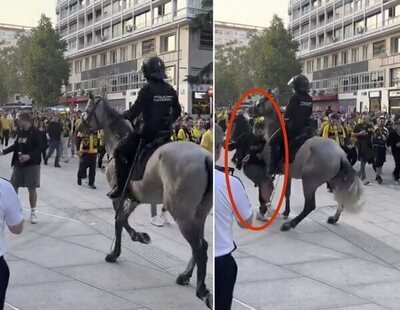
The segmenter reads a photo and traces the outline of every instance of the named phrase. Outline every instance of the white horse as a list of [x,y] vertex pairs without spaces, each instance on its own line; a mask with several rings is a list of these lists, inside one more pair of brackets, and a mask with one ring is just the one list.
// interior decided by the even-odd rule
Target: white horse
[[[361,210],[362,204],[363,185],[349,162],[345,153],[341,148],[330,139],[326,139],[316,136],[306,141],[300,148],[290,166],[288,174],[288,184],[286,194],[286,206],[283,214],[286,219],[290,215],[290,208],[291,179],[301,179],[303,186],[303,192],[305,199],[304,209],[300,214],[290,221],[283,224],[281,230],[286,231],[296,227],[306,216],[314,210],[316,206],[315,195],[316,191],[322,184],[329,183],[333,189],[335,199],[338,204],[336,214],[328,218],[328,223],[333,224],[339,220],[343,208],[353,212],[357,212]],[[260,99],[255,108],[258,115],[264,116],[266,133],[266,140],[279,131],[280,125],[277,114],[273,108],[272,104],[265,99]],[[268,167],[270,156],[270,148],[267,142],[263,152],[263,157],[267,167]],[[265,171],[262,169],[257,169],[260,178],[265,177]],[[253,178],[257,177],[256,176],[253,168]],[[272,182],[267,182],[267,184],[272,184]]]
[[[192,275],[195,265],[197,265],[197,297],[203,300],[210,309],[212,305],[212,296],[205,284],[208,244],[204,237],[205,221],[212,207],[213,185],[213,160],[211,154],[198,145],[188,142],[171,142],[160,147],[152,154],[147,164],[143,178],[139,181],[131,181],[128,187],[128,197],[134,197],[142,203],[151,204],[163,204],[164,208],[168,210],[178,225],[182,234],[192,248],[192,257],[185,271],[179,275],[176,281],[180,286],[188,284]],[[112,154],[119,142],[133,130],[129,122],[123,119],[119,113],[110,107],[107,101],[99,96],[95,98],[91,95],[86,108],[87,115],[82,123],[81,128],[97,130],[104,129],[105,145],[108,154]],[[113,205],[116,212],[115,227],[116,240],[114,249],[106,257],[106,262],[115,262],[121,253],[121,239],[122,229],[125,228],[133,241],[138,241],[145,244],[150,242],[150,236],[143,232],[137,232],[131,228],[128,222],[128,217],[132,213],[139,203],[132,201],[124,206],[124,210],[118,210],[120,199],[114,199]],[[113,158],[107,163],[106,173],[107,181],[112,189],[116,183],[115,162]]]

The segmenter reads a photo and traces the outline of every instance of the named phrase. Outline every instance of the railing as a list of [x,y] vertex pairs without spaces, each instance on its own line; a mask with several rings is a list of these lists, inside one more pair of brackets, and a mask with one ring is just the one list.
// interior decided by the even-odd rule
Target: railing
[[387,66],[391,65],[398,64],[400,63],[400,53],[398,54],[392,55],[385,57],[384,56],[381,60],[381,66]]
[[169,14],[161,16],[154,17],[153,22],[153,24],[158,24],[163,23],[169,21],[171,21],[172,17],[172,15],[170,12]]
[[384,26],[388,26],[400,23],[400,16],[395,16],[397,17],[394,17],[384,20]]

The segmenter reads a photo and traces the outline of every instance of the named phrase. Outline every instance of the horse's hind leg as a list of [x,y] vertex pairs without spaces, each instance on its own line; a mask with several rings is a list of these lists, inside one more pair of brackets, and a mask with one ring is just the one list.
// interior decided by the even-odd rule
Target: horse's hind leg
[[327,222],[330,224],[334,224],[337,223],[340,217],[341,213],[343,209],[343,205],[341,203],[339,206],[338,204],[337,210],[334,216],[331,216],[329,217]]
[[115,219],[115,242],[114,249],[105,257],[106,262],[112,263],[116,262],[117,258],[120,256],[121,252],[121,240],[122,236],[123,222],[117,219]]
[[184,272],[180,274],[176,280],[176,283],[180,285],[185,285],[189,284],[190,280],[190,279],[192,276],[194,268],[196,264],[194,257],[192,256]]
[[138,204],[134,202],[130,202],[129,207],[129,209],[125,211],[126,217],[122,219],[123,223],[123,226],[130,236],[132,241],[136,242],[137,241],[144,244],[148,244],[152,241],[151,240],[150,236],[146,233],[142,232],[136,232],[130,225],[128,221],[129,217],[134,210],[135,210],[138,205]]

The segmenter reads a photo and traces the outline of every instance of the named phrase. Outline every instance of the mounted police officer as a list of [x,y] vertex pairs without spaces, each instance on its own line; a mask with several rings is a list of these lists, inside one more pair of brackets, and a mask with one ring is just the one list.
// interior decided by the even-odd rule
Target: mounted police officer
[[114,152],[117,176],[117,186],[110,192],[109,197],[113,199],[118,198],[122,195],[123,189],[127,180],[130,168],[141,141],[142,139],[142,145],[152,142],[161,137],[170,138],[172,134],[172,125],[182,113],[177,94],[173,87],[164,81],[167,77],[165,73],[165,63],[158,57],[151,57],[142,65],[142,71],[147,81],[146,85],[139,91],[138,97],[135,103],[128,111],[124,112],[123,116],[133,123],[134,131],[125,138],[121,142]]
[[[299,74],[291,79],[288,84],[293,87],[294,93],[290,100],[285,112],[285,120],[289,143],[293,142],[294,138],[298,137],[303,134],[309,131],[311,124],[311,119],[313,107],[313,102],[311,96],[308,94],[309,90],[309,81],[307,77],[302,74]],[[268,171],[268,175],[272,177],[276,174],[277,169],[282,153],[282,134],[277,134],[270,140],[271,154],[270,165]]]

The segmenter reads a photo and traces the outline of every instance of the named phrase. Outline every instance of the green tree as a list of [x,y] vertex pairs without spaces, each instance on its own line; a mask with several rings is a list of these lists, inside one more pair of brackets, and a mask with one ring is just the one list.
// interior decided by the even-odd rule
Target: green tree
[[249,54],[249,58],[252,64],[251,66],[253,71],[255,86],[262,88],[279,88],[281,97],[286,102],[290,95],[290,89],[287,84],[291,77],[301,73],[302,69],[301,62],[295,57],[298,50],[298,42],[293,40],[291,34],[287,31],[281,18],[275,15],[270,25],[260,36],[253,36],[250,41]]
[[55,103],[60,95],[61,87],[68,84],[70,69],[68,61],[63,58],[68,44],[60,38],[59,34],[53,28],[50,19],[44,15],[42,15],[37,27],[33,29],[31,37],[22,37],[18,42],[17,61],[20,67],[21,80],[24,92],[34,99],[36,105],[47,106]]
[[21,88],[18,70],[16,54],[16,48],[5,47],[0,50],[0,103],[5,103],[10,95],[16,93],[21,92]]

